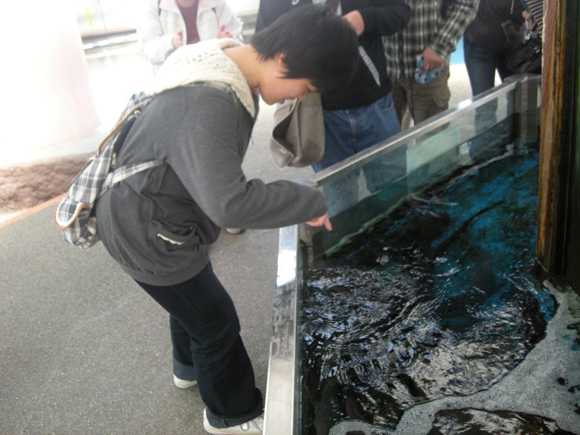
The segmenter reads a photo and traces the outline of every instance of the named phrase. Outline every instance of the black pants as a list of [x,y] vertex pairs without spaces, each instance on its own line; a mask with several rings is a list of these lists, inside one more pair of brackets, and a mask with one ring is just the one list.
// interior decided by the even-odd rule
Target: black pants
[[191,368],[194,377],[198,382],[200,394],[207,407],[207,416],[211,425],[218,428],[233,426],[249,421],[263,413],[263,401],[261,392],[256,388],[253,369],[240,335],[239,320],[232,300],[208,264],[200,273],[188,281],[170,286],[155,286],[137,282],[140,286],[166,310],[170,313],[170,327],[174,350],[174,358],[183,369]]

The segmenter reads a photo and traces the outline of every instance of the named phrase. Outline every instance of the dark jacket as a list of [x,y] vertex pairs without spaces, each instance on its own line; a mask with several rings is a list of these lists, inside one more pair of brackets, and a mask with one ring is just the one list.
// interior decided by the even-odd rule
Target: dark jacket
[[[379,73],[380,86],[377,85],[367,65],[360,59],[357,71],[354,76],[340,91],[322,95],[323,109],[328,110],[342,110],[369,105],[388,94],[391,90],[391,83],[386,75],[386,62],[382,37],[396,33],[404,29],[410,20],[411,10],[404,0],[341,0],[342,14],[344,15],[355,10],[360,11],[366,28],[359,38],[360,45],[364,48]],[[291,0],[261,0],[257,19],[256,32],[274,22],[281,15],[296,7],[312,3],[312,0],[300,0],[293,6]]]
[[214,243],[222,227],[245,228],[277,228],[307,221],[324,214],[327,209],[322,193],[316,189],[284,180],[266,184],[259,179],[247,180],[242,169],[242,162],[248,146],[254,121],[237,96],[227,85],[219,84],[197,83],[191,85],[168,90],[158,95],[145,107],[129,133],[118,158],[119,165],[162,159],[165,165],[133,175],[106,192],[97,203],[98,231],[104,245],[110,254],[133,279],[148,284],[162,286],[173,285],[190,279],[202,270],[208,262],[205,246]]
[[510,48],[523,40],[525,28],[523,27],[525,21],[522,15],[523,7],[520,0],[480,0],[477,14],[475,19],[465,30],[464,37],[469,43],[498,51]]

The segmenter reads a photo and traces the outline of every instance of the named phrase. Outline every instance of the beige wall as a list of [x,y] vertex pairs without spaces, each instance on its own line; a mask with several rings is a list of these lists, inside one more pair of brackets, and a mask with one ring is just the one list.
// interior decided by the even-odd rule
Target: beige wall
[[92,94],[85,57],[71,0],[29,0],[24,2],[15,1],[4,4],[0,16],[0,54],[2,58],[0,69],[0,167],[32,159],[35,153],[49,147],[80,138],[95,129],[100,123]]

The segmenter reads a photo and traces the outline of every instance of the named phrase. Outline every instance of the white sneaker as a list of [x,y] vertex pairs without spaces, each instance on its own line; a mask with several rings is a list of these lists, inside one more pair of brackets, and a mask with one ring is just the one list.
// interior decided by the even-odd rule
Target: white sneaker
[[211,425],[208,420],[206,415],[206,411],[204,408],[203,418],[204,416],[204,429],[208,432],[212,434],[262,434],[263,430],[263,417],[258,417],[250,421],[243,423],[239,425],[225,428],[216,428]]
[[196,380],[190,381],[179,379],[175,374],[173,378],[175,386],[181,389],[187,389],[197,385],[197,381]]
[[245,231],[243,230],[245,229],[235,228],[226,228],[226,231],[231,234],[239,234]]

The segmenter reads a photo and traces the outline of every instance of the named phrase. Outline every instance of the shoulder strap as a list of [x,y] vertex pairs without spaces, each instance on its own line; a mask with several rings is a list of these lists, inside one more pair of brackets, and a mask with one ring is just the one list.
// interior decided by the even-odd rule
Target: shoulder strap
[[136,119],[136,115],[135,117],[133,113],[133,116],[131,116],[122,124],[117,137],[113,146],[113,161],[111,167],[114,169],[116,165],[115,159],[119,152],[126,138]]
[[381,85],[379,72],[367,53],[362,46],[359,46],[359,53],[365,64],[369,70],[376,84],[380,87]]
[[124,180],[137,173],[160,166],[164,164],[164,160],[156,160],[154,161],[150,161],[143,163],[125,165],[113,171],[108,173],[106,178],[99,192],[98,197],[100,197],[110,188],[116,184]]
[[98,153],[102,152],[104,148],[111,140],[118,133],[122,130],[124,126],[131,116],[133,116],[136,111],[139,111],[145,106],[146,102],[144,102],[131,109],[118,121],[116,125],[113,129],[103,140],[100,145],[98,149]]

